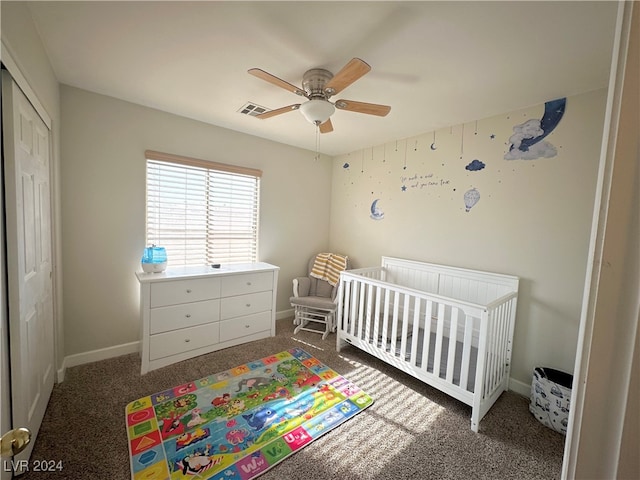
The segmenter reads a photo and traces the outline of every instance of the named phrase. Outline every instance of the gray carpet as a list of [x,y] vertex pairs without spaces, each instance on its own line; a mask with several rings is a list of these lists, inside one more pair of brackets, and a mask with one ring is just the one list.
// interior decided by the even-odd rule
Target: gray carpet
[[126,480],[130,478],[127,439],[124,420],[124,408],[130,401],[297,346],[302,347],[377,399],[371,407],[282,462],[259,478],[266,480],[307,480],[340,479],[358,480],[417,479],[560,479],[564,437],[540,424],[528,411],[528,399],[511,392],[504,393],[480,424],[480,434],[470,431],[470,408],[367,354],[349,346],[339,354],[335,350],[335,334],[322,341],[320,335],[304,331],[294,335],[290,319],[278,321],[277,336],[195,358],[141,376],[139,355],[134,354],[67,369],[64,383],[55,386],[31,459],[62,461],[64,470],[56,473],[27,472],[20,479]]

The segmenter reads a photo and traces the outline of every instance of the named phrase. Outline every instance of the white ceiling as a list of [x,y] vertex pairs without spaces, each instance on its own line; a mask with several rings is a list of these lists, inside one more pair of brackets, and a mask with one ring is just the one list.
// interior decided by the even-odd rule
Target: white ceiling
[[290,83],[301,86],[303,72],[311,68],[324,68],[336,73],[354,56],[369,62],[373,70],[339,94],[339,98],[391,105],[391,112],[385,118],[338,110],[332,117],[334,132],[320,136],[320,151],[332,156],[480,119],[607,86],[613,42],[617,4],[613,1],[525,2],[472,2],[460,1],[438,2],[221,2],[211,1],[187,2],[152,1],[136,2],[28,2],[57,78],[62,83],[309,150],[315,150],[315,127],[295,111],[262,121],[238,112],[247,101],[273,109],[305,100],[246,73],[256,66]]

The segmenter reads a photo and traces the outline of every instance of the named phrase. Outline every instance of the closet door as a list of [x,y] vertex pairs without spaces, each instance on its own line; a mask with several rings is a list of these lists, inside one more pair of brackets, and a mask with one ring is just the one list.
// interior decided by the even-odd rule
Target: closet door
[[30,455],[53,387],[55,370],[54,353],[51,213],[50,204],[50,132],[29,101],[6,71],[2,71],[2,102],[4,154],[4,185],[6,216],[5,230],[7,245],[6,251],[9,324],[9,343],[11,367],[12,428],[25,427],[32,431],[31,442],[23,452],[15,457],[13,465],[23,465]]

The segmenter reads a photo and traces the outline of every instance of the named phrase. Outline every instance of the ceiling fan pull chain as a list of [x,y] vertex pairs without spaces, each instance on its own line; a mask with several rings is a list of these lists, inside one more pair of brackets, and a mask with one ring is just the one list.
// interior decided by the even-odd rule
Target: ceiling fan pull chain
[[318,125],[316,125],[316,151],[315,160],[317,161],[319,158],[319,154],[320,134],[320,126]]

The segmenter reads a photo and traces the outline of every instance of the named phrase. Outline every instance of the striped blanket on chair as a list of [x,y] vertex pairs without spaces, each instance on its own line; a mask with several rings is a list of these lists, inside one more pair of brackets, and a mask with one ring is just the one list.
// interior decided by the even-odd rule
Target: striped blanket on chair
[[340,272],[346,269],[347,265],[347,256],[330,253],[319,253],[316,257],[310,275],[316,278],[326,281],[333,286],[336,286],[340,277]]

